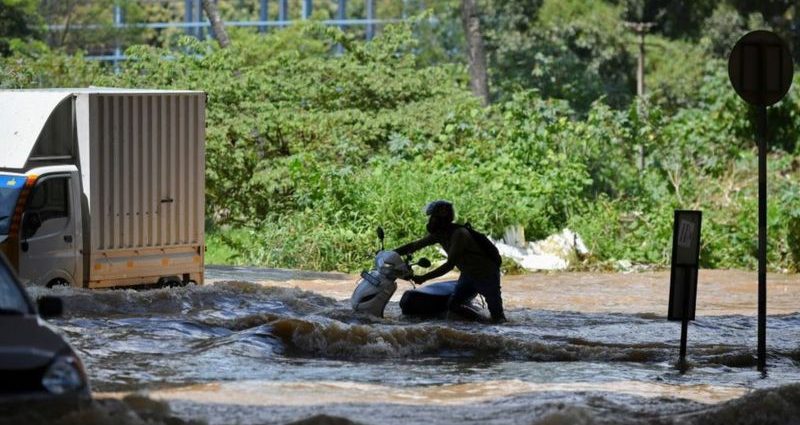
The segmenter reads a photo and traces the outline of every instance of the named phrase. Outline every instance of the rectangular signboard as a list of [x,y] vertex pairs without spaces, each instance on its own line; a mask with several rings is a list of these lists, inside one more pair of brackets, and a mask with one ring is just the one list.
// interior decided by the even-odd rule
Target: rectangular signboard
[[675,214],[673,234],[673,246],[672,265],[684,267],[699,267],[699,260],[700,237],[702,213],[701,211],[692,211],[676,210]]
[[670,279],[670,292],[668,314],[668,320],[683,320],[685,311],[687,320],[694,320],[695,313],[699,260],[700,240],[702,217],[702,211],[694,211],[676,210],[674,218],[672,260],[672,267]]
[[[679,321],[683,320],[684,310],[684,304],[686,304],[687,320],[695,320],[695,315],[698,269],[693,267],[677,267],[673,266],[671,274],[668,320],[673,321]],[[688,289],[688,294],[685,293]]]

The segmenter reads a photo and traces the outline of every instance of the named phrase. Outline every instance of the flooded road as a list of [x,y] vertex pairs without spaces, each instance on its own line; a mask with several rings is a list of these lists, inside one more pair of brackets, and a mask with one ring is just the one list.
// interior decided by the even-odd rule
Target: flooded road
[[620,274],[564,273],[505,277],[502,286],[509,324],[488,325],[442,320],[421,321],[402,317],[397,303],[403,291],[412,287],[402,281],[382,320],[352,313],[348,301],[357,276],[231,267],[208,267],[206,285],[144,291],[95,291],[67,288],[32,288],[32,295],[57,295],[64,299],[66,316],[55,321],[83,357],[98,399],[119,399],[135,392],[166,403],[177,418],[216,424],[284,424],[324,414],[363,424],[410,424],[711,423],[800,423],[800,357],[800,275],[769,275],[768,376],[764,379],[755,369],[756,321],[756,274],[734,271],[700,271],[697,320],[689,325],[689,372],[682,375],[675,370],[681,324],[666,321],[669,272]]

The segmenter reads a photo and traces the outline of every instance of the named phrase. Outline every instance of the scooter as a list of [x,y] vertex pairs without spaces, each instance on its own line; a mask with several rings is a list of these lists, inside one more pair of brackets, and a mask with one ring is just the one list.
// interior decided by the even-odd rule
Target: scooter
[[[380,243],[380,248],[376,254],[373,270],[361,272],[361,277],[351,298],[351,304],[354,311],[366,313],[378,317],[383,317],[385,307],[397,288],[397,279],[410,280],[414,275],[412,266],[416,265],[425,268],[430,267],[432,263],[426,258],[421,258],[417,263],[412,263],[413,258],[409,255],[405,259],[395,251],[387,251],[384,247],[384,230],[378,226],[377,233]],[[449,281],[430,284],[422,287],[406,291],[400,301],[401,312],[407,316],[430,317],[436,317],[444,315],[448,312],[448,301],[455,289],[457,281]],[[466,319],[480,321],[487,319],[480,309],[470,303],[458,307],[458,314]]]

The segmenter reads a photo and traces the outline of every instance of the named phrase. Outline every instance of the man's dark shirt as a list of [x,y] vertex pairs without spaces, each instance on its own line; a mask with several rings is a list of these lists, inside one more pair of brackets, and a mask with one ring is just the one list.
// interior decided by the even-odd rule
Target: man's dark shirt
[[[447,263],[426,275],[428,279],[441,276],[455,266],[463,273],[476,279],[491,278],[496,277],[499,267],[482,249],[465,227],[453,224],[448,230],[441,233],[429,234],[421,239],[402,246],[394,250],[401,255],[406,255],[428,246],[439,243],[448,255]],[[441,270],[441,274],[436,272]]]

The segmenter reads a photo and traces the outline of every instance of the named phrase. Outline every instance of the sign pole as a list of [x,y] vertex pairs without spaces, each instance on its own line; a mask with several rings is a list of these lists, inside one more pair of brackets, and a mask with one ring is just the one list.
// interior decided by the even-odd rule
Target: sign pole
[[668,321],[681,321],[681,327],[679,360],[676,366],[682,374],[689,369],[686,359],[687,347],[688,322],[695,319],[697,284],[699,265],[700,240],[702,220],[702,211],[696,211],[674,210],[672,264],[670,278],[670,285],[668,315]]
[[689,318],[689,310],[691,282],[691,269],[687,267],[682,267],[684,276],[684,284],[683,311],[681,332],[679,370],[684,373],[687,369],[686,359],[688,326]]
[[787,45],[779,36],[772,32],[759,30],[750,32],[739,39],[730,54],[728,62],[728,72],[731,83],[737,94],[744,100],[755,107],[756,119],[756,135],[758,148],[758,315],[757,368],[762,374],[766,374],[766,326],[767,282],[767,149],[768,145],[767,114],[767,107],[773,105],[784,98],[791,86],[793,71],[793,60]]
[[767,256],[767,106],[757,106],[757,125],[759,161],[759,167],[758,238],[759,255],[758,260],[758,345],[757,349],[758,355],[758,370],[763,373],[766,368],[766,318],[767,278],[766,274]]

